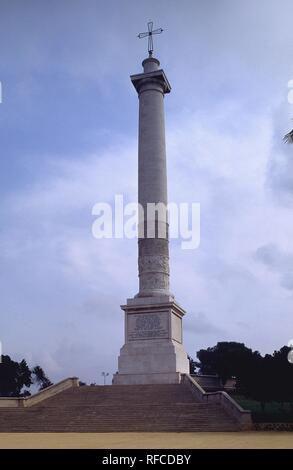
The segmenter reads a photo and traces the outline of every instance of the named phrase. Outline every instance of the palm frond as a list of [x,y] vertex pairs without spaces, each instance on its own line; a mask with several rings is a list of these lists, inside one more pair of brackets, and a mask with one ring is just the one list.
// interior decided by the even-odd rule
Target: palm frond
[[285,143],[292,144],[293,142],[293,130],[291,131],[285,135],[283,139]]

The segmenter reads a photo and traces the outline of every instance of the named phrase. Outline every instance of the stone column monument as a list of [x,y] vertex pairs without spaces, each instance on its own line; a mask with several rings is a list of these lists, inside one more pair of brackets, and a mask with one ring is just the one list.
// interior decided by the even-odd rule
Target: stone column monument
[[[125,344],[121,349],[118,361],[118,371],[114,376],[112,384],[180,383],[180,373],[189,373],[189,361],[183,347],[182,330],[182,319],[185,312],[177,303],[169,290],[169,262],[167,204],[167,180],[164,115],[164,95],[172,90],[164,72],[160,67],[160,62],[152,56],[152,51],[149,50],[149,57],[143,61],[143,73],[132,75],[131,80],[138,94],[139,100],[139,138],[138,161],[138,201],[143,209],[139,219],[138,259],[139,281],[139,292],[135,297],[127,300],[127,304],[120,306],[125,313]],[[147,210],[151,202],[156,209]]]

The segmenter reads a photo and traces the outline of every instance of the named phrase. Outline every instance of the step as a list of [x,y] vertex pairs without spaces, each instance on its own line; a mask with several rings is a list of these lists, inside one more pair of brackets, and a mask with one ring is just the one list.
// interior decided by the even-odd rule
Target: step
[[196,401],[188,387],[182,383],[177,385],[95,386],[87,386],[66,390],[31,407],[22,409],[14,409],[4,408],[0,410],[0,432],[140,432],[145,431],[152,432],[223,431],[234,431],[238,429],[233,419],[229,417],[219,404],[213,403],[205,403]]

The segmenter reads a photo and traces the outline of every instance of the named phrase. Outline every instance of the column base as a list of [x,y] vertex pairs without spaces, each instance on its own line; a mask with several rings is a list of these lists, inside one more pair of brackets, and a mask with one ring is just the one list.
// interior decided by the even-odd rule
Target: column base
[[137,298],[128,300],[127,305],[121,306],[125,313],[125,345],[121,348],[118,360],[118,371],[113,378],[113,384],[180,383],[180,374],[189,374],[189,361],[182,343],[182,318],[185,312],[170,296],[161,296],[157,298]]
[[133,385],[144,384],[142,385],[149,384],[179,384],[181,381],[181,375],[178,371],[177,373],[164,373],[142,374],[122,374],[118,373],[114,374],[112,383],[115,385]]

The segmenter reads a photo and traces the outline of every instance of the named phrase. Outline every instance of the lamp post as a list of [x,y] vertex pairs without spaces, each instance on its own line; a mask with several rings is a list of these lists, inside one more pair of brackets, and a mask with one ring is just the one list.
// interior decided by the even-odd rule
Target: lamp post
[[104,385],[106,385],[106,377],[110,375],[109,374],[108,372],[102,372],[101,376],[102,375],[104,379]]

